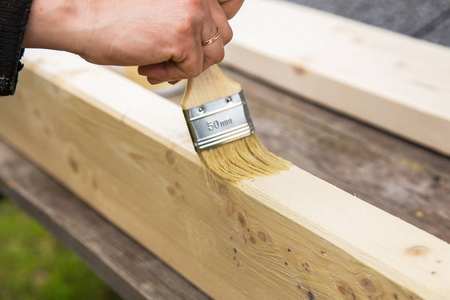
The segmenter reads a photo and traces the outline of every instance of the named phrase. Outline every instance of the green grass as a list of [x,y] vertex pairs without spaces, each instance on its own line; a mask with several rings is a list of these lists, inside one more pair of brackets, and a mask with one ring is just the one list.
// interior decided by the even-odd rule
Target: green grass
[[8,202],[0,199],[0,300],[7,300],[76,300],[114,300],[120,298],[72,253],[63,246],[40,225]]

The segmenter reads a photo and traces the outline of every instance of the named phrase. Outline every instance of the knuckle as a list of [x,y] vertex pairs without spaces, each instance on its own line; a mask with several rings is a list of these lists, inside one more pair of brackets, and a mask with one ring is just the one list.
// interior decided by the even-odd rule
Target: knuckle
[[177,23],[174,29],[177,34],[182,37],[191,36],[195,33],[194,32],[193,21],[188,18],[186,18],[186,19]]
[[174,30],[176,34],[178,34],[181,38],[185,39],[187,35],[187,37],[193,37],[195,34],[201,22],[201,16],[197,13],[186,13],[185,15],[178,20],[174,26]]
[[187,49],[181,45],[176,45],[171,49],[170,54],[171,52],[171,59],[177,62],[183,61],[187,58],[188,54],[188,49]]
[[184,0],[186,4],[187,5],[192,8],[198,8],[203,6],[203,1],[201,0]]
[[204,14],[203,0],[183,0],[184,2],[182,6],[185,8],[184,11],[184,15],[186,19],[186,21],[190,22],[192,24],[199,21],[203,16]]
[[230,26],[228,26],[227,28],[226,26],[225,32],[222,34],[223,38],[224,44],[228,44],[231,40],[233,36],[233,32]]

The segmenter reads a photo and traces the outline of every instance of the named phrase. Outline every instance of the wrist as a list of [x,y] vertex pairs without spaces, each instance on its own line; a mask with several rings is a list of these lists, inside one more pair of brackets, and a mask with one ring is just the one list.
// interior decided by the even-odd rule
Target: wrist
[[30,14],[22,45],[25,48],[41,48],[67,51],[79,54],[83,52],[81,40],[86,37],[87,33],[85,29],[87,24],[83,18],[83,9],[81,4],[85,1],[51,0],[33,0]]

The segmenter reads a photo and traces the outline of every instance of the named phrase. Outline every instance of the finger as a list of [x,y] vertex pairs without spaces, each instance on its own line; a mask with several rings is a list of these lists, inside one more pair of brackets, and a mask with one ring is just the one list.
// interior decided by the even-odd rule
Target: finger
[[186,54],[176,55],[172,56],[171,61],[166,64],[167,70],[172,76],[171,80],[179,80],[181,79],[197,77],[203,70],[204,53],[202,48],[201,39],[202,33],[200,29],[197,34],[192,38],[189,43],[189,49]]
[[165,82],[151,77],[147,77],[147,81],[152,85],[156,85]]
[[211,66],[218,63],[222,61],[224,57],[224,52],[223,39],[221,36],[211,44],[205,45],[203,47],[204,58],[203,65],[203,70],[205,70]]
[[227,17],[227,19],[230,19],[234,17],[241,7],[244,1],[245,0],[218,0]]
[[152,82],[161,81],[159,82],[169,81],[182,80],[180,79],[191,78],[197,76],[201,73],[203,64],[202,62],[198,73],[189,74],[184,70],[179,67],[174,61],[168,61],[166,62],[157,64],[153,64],[144,66],[140,66],[138,70],[139,74],[145,76],[152,79]]
[[[211,18],[208,23],[206,21],[202,28],[201,33],[197,39],[192,39],[195,45],[191,45],[192,52],[187,54],[186,56],[181,55],[172,57],[172,59],[163,63],[141,66],[138,69],[139,74],[161,81],[174,81],[198,76],[202,71],[215,64],[221,61],[224,57],[223,40],[221,36],[211,44],[204,46],[202,45],[202,41],[208,40],[217,34],[217,28]],[[223,18],[224,22],[227,23],[227,19]]]
[[210,7],[211,11],[211,16],[213,20],[220,32],[223,43],[223,45],[225,45],[232,39],[233,33],[230,25],[229,25],[227,17],[224,11],[218,2],[214,2]]
[[168,63],[169,62],[165,62],[161,63],[153,64],[143,66],[139,66],[138,71],[139,75],[146,76],[148,81],[153,84],[158,84],[158,83],[170,80],[174,80],[170,74],[174,72],[169,70],[167,70],[171,68]]
[[[139,67],[139,74],[144,75],[159,81],[173,81],[188,78],[192,78],[197,76],[204,70],[212,65],[221,61],[224,56],[224,52],[223,45],[231,40],[232,32],[225,14],[222,8],[216,0],[209,1],[209,13],[203,21],[198,32],[191,32],[191,38],[184,38],[182,44],[177,47],[180,51],[175,51],[170,60],[163,63],[153,64]],[[220,34],[219,38],[209,45],[202,46],[202,42],[210,39],[217,34],[217,29],[219,29]]]
[[[205,70],[211,66],[211,65],[216,64],[223,60],[224,54],[224,50],[223,45],[224,43],[221,31],[220,31],[219,27],[224,28],[224,24],[217,24],[211,21],[211,22],[207,24],[203,27],[202,34],[202,47],[204,60],[203,61],[203,70]],[[215,37],[218,32],[219,34],[218,38],[214,40],[210,43],[204,46],[204,42],[210,40]]]
[[141,66],[138,69],[139,74],[162,81],[170,81],[196,77],[203,71],[203,50],[201,46],[201,33],[199,28],[198,32],[193,32],[190,38],[182,38],[180,43],[178,43],[172,52],[170,59],[162,63],[152,64]]

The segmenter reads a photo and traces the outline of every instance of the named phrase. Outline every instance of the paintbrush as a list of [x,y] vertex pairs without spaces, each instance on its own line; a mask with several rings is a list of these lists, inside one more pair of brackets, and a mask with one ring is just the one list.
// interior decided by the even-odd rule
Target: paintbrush
[[277,173],[290,168],[291,164],[268,151],[261,143],[256,136],[246,100],[240,84],[231,79],[222,72],[218,66],[214,65],[195,78],[188,80],[184,96],[181,104],[194,146],[206,168],[223,179],[234,182]]

